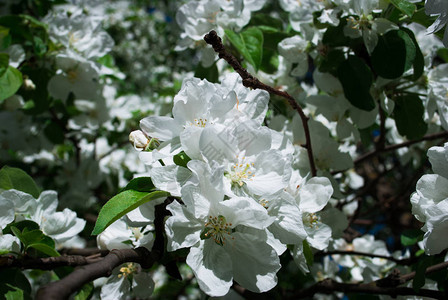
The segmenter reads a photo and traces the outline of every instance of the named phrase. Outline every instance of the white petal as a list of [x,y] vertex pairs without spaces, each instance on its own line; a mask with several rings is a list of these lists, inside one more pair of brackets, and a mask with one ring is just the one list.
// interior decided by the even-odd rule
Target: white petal
[[281,267],[278,255],[275,250],[264,241],[258,239],[256,236],[239,232],[236,232],[231,235],[235,238],[234,243],[230,243],[224,247],[228,250],[233,263],[233,269],[234,279],[243,287],[255,292],[264,292],[269,290],[276,286],[277,282],[276,273]]
[[312,213],[317,212],[321,210],[325,207],[333,193],[333,189],[331,183],[328,178],[324,177],[314,177],[306,182],[304,186],[300,187],[299,194],[299,206],[302,211]]
[[174,251],[181,248],[191,247],[200,241],[200,233],[205,223],[199,222],[194,216],[185,206],[182,206],[176,201],[172,202],[167,208],[173,215],[167,219],[165,225],[166,234],[168,239],[167,247],[169,251]]
[[180,196],[180,192],[181,186],[183,186],[191,176],[191,171],[186,168],[175,165],[169,165],[171,166],[153,167],[150,171],[151,179],[155,186],[160,190],[169,192],[173,196]]
[[232,261],[228,254],[224,249],[224,247],[218,245],[211,240],[204,240],[206,241],[201,241],[198,247],[192,247],[186,261],[193,271],[200,287],[202,291],[211,296],[222,296],[227,294],[232,284]]
[[162,141],[166,141],[170,140],[179,135],[183,127],[179,124],[172,118],[164,116],[151,116],[146,118],[145,118],[140,121],[140,126],[142,130],[147,136],[158,139]]

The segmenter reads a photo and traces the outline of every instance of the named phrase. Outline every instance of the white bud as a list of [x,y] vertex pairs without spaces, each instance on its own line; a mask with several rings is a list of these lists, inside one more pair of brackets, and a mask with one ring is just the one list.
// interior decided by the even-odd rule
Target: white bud
[[129,135],[129,141],[133,144],[135,149],[140,151],[145,150],[149,142],[149,140],[143,132],[139,130],[134,130],[136,131],[132,131]]
[[27,78],[25,80],[24,78],[23,85],[26,90],[35,90],[36,88],[36,87],[34,83],[31,79]]

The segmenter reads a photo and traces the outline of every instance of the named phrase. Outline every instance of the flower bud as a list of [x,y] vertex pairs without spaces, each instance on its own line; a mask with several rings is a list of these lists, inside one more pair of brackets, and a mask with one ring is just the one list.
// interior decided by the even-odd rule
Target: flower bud
[[136,131],[132,131],[129,135],[129,140],[133,145],[135,149],[140,151],[145,150],[148,145],[150,141],[143,132],[139,130],[134,130]]

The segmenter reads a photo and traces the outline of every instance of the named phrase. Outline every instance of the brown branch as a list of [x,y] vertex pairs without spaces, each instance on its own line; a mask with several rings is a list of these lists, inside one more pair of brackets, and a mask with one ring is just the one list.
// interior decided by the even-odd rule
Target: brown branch
[[274,88],[263,83],[257,78],[252,75],[245,69],[241,65],[237,59],[231,54],[226,51],[221,39],[213,29],[204,38],[207,44],[211,45],[216,53],[218,53],[219,58],[222,58],[228,62],[237,73],[241,76],[244,86],[255,89],[261,89],[273,94],[277,95],[286,99],[292,108],[298,112],[301,119],[305,134],[307,144],[301,145],[307,149],[308,157],[312,176],[316,176],[316,169],[313,155],[310,135],[310,131],[308,125],[308,118],[305,114],[300,106],[293,97],[286,92]]
[[[435,272],[448,268],[448,261],[447,261],[429,267],[426,269],[425,274],[427,274]],[[406,274],[405,274],[400,277],[400,281],[401,280],[405,282],[410,280],[414,278],[416,274],[416,273],[414,270],[413,272]]]
[[39,300],[68,299],[70,295],[77,291],[85,284],[101,277],[107,277],[111,275],[114,268],[126,262],[132,262],[139,263],[144,268],[150,268],[157,258],[145,248],[139,248],[135,249],[128,249],[112,250],[109,254],[99,261],[76,269],[71,273],[59,281],[53,282],[43,286],[38,290],[35,299]]
[[374,258],[380,258],[392,261],[398,264],[405,265],[409,265],[416,261],[413,259],[397,259],[392,256],[380,255],[369,253],[354,251],[333,250],[335,251],[319,252],[315,253],[315,256],[337,255],[353,255],[369,257]]
[[23,269],[31,269],[52,270],[58,267],[65,266],[73,266],[71,267],[81,266],[97,262],[101,260],[101,254],[86,257],[82,256],[61,256],[57,257],[37,258],[30,258],[20,259],[13,257],[0,257],[0,269],[15,267]]
[[319,293],[324,294],[331,294],[335,292],[342,292],[346,294],[351,293],[374,294],[388,295],[394,297],[401,295],[412,295],[435,298],[436,299],[446,299],[447,295],[443,292],[437,291],[436,290],[422,289],[416,292],[413,288],[407,287],[381,287],[377,286],[373,283],[358,284],[340,283],[332,279],[325,279],[325,280],[318,282],[310,287],[301,290],[295,293],[290,299],[301,299],[312,296]]
[[433,134],[426,135],[419,139],[411,140],[401,143],[387,146],[374,150],[363,155],[356,159],[354,162],[355,165],[359,164],[364,161],[369,159],[383,152],[386,152],[409,146],[419,142],[432,140],[444,138],[448,138],[448,131],[443,131],[445,132],[441,132]]
[[107,250],[103,250],[96,248],[64,248],[59,251],[62,255],[71,255],[90,256],[100,254],[102,255],[100,256],[105,256],[111,251]]
[[[329,294],[336,292],[353,293],[376,294],[389,295],[393,297],[400,295],[412,295],[428,297],[439,299],[447,299],[448,295],[444,292],[426,289],[421,289],[417,291],[412,288],[397,286],[407,282],[415,277],[416,273],[415,271],[401,276],[399,271],[396,268],[391,274],[384,278],[370,283],[357,283],[353,284],[347,283],[339,283],[332,279],[326,279],[315,284],[308,288],[303,289],[294,294],[293,299],[311,296],[318,293]],[[448,262],[443,262],[427,268],[424,274],[428,274],[448,268]],[[373,257],[380,257],[388,259],[390,258],[379,255],[372,256],[374,255],[363,253],[361,255]],[[339,251],[331,251],[335,253]]]

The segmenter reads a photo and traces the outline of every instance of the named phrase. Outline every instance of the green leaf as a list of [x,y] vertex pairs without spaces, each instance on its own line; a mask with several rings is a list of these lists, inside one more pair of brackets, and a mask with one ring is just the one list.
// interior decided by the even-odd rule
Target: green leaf
[[259,28],[255,27],[251,27],[240,34],[237,34],[229,30],[225,30],[225,34],[226,36],[232,44],[249,64],[251,64],[258,71],[262,61],[263,51],[263,32]]
[[332,49],[324,56],[319,56],[320,60],[319,67],[319,71],[322,72],[326,73],[330,73],[336,76],[337,76],[337,70],[340,64],[344,61],[345,61],[345,56],[343,51],[339,49]]
[[186,168],[187,167],[187,163],[192,159],[183,151],[173,157],[173,160],[176,165],[181,166]]
[[244,41],[247,51],[254,63],[255,70],[258,71],[262,61],[263,51],[263,32],[256,27],[251,27],[241,33],[242,40]]
[[389,0],[392,4],[402,12],[407,15],[407,16],[412,17],[414,13],[417,9],[416,5],[406,0]]
[[421,258],[419,260],[417,264],[417,267],[415,271],[416,273],[414,278],[412,284],[413,289],[417,292],[425,285],[425,281],[426,277],[425,274],[427,267],[431,266],[433,263],[433,257],[429,257],[425,255]]
[[424,114],[424,107],[422,102],[418,95],[411,94],[405,94],[407,95],[400,96],[394,99],[395,105],[393,115],[399,134],[409,139],[417,139],[422,137],[427,131],[427,124],[425,123],[423,118]]
[[402,30],[406,32],[412,40],[414,44],[416,51],[416,55],[413,64],[413,78],[412,78],[414,81],[420,78],[422,75],[424,71],[424,65],[425,65],[423,53],[422,53],[417,40],[416,39],[414,34],[411,29],[406,28],[402,28]]
[[31,244],[26,248],[32,248],[37,250],[51,257],[57,257],[61,255],[53,248],[55,247],[51,247],[46,244],[42,243],[33,243],[35,244]]
[[0,26],[0,50],[7,49],[5,48],[9,47],[11,41],[11,37],[9,34],[9,28],[2,26]]
[[17,168],[13,168],[8,166],[4,166],[0,171],[0,188],[5,190],[14,189],[27,193],[31,195],[35,198],[39,197],[40,193],[39,189],[33,179],[26,173],[22,170]]
[[310,246],[306,240],[304,240],[303,243],[303,252],[308,266],[312,266],[314,262],[314,256],[313,254]]
[[14,227],[22,232],[26,228],[27,231],[30,231],[35,230],[40,228],[38,224],[36,222],[29,220],[22,220],[24,221],[16,222],[12,223],[7,225],[3,230],[3,234],[13,234],[11,227]]
[[6,53],[0,53],[0,77],[4,75],[9,65],[9,55]]
[[85,284],[77,294],[75,295],[74,300],[85,300],[89,299],[91,294],[92,294],[93,288],[94,290],[93,282],[88,282],[90,283]]
[[393,79],[400,76],[413,65],[416,55],[416,47],[413,41],[405,31],[401,30],[392,30],[383,35],[378,36],[378,42],[371,56],[372,64],[374,71],[380,76],[387,79]]
[[371,71],[367,65],[362,59],[355,56],[349,56],[348,59],[340,64],[337,70],[338,77],[343,87],[345,96],[351,104],[360,109],[370,111],[375,108],[375,103],[370,93],[370,89],[373,81],[373,76]]
[[270,16],[269,14],[257,13],[258,14],[253,14],[250,21],[249,26],[256,26],[260,29],[264,31],[265,31],[265,28],[271,28],[277,31],[282,30],[283,28],[283,21],[277,18]]
[[0,295],[4,295],[4,298],[0,298],[1,299],[31,299],[31,286],[28,280],[21,270],[14,268],[6,268],[0,271]]
[[446,48],[440,48],[437,52],[437,54],[440,58],[444,60],[445,63],[448,63],[448,49]]
[[424,233],[421,230],[417,229],[410,229],[403,231],[400,238],[403,246],[411,246],[422,240],[423,238]]
[[121,192],[125,191],[126,190],[133,190],[141,192],[149,192],[154,191],[155,187],[150,177],[138,177],[133,179],[126,185]]
[[17,91],[21,86],[23,81],[22,77],[22,73],[15,68],[10,66],[8,66],[8,67],[4,73],[0,78],[0,103],[5,99],[15,94]]
[[100,212],[94,228],[91,234],[93,235],[97,235],[102,232],[110,225],[117,220],[129,212],[133,210],[139,206],[149,201],[163,197],[167,197],[169,193],[161,191],[155,191],[150,193],[140,192],[132,190],[127,190],[115,196],[108,201],[102,208]]
[[6,300],[15,300],[24,299],[24,292],[23,290],[9,284],[6,285],[12,289],[13,290],[9,290],[4,296]]
[[201,79],[205,79],[209,81],[210,82],[217,83],[219,80],[219,73],[217,68],[216,63],[213,64],[209,67],[203,67],[201,63],[199,63],[195,71],[194,76]]

